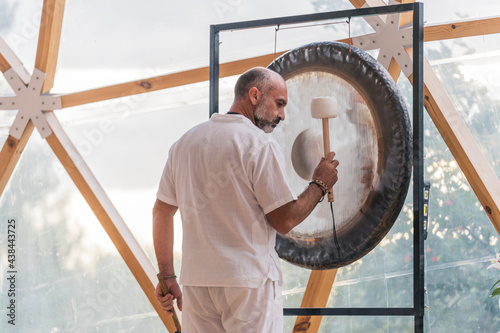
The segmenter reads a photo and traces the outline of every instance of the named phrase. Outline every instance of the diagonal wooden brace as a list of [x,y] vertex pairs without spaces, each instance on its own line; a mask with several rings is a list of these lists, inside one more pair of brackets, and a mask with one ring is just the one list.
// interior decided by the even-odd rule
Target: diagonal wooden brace
[[139,284],[163,322],[170,332],[175,332],[175,327],[172,317],[167,315],[162,309],[155,296],[156,276],[156,270],[113,204],[71,141],[55,116],[52,112],[46,112],[46,118],[53,132],[46,140],[68,173],[98,219]]
[[499,234],[500,234],[500,181],[484,156],[470,131],[454,106],[450,98],[428,62],[424,60],[424,105],[428,113],[457,162],[472,188],[485,211]]
[[[302,308],[311,307],[326,307],[337,272],[337,268],[332,270],[312,270],[301,305]],[[311,333],[318,332],[322,318],[321,316],[298,316],[294,326],[293,333]]]

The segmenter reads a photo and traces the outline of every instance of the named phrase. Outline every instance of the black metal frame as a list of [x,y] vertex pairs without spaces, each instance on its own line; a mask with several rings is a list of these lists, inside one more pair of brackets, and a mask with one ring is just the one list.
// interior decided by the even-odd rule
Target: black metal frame
[[423,332],[424,303],[424,208],[423,149],[424,143],[423,134],[423,20],[423,3],[417,3],[365,8],[267,19],[215,25],[210,26],[210,69],[209,73],[210,87],[210,116],[214,113],[218,113],[219,101],[219,31],[248,29],[289,24],[293,24],[325,20],[385,14],[412,11],[413,15],[413,151],[413,207],[414,213],[413,264],[414,281],[413,285],[414,303],[413,308],[284,308],[284,315],[289,316],[414,316],[414,332]]

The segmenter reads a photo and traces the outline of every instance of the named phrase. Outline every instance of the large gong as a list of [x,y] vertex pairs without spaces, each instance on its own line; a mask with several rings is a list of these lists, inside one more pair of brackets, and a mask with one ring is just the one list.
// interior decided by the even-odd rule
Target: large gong
[[405,200],[411,177],[411,128],[404,101],[388,72],[372,57],[360,49],[336,42],[311,43],[290,51],[278,58],[267,67],[282,75],[287,83],[289,100],[285,112],[286,120],[277,127],[272,135],[281,145],[286,156],[288,177],[291,186],[296,193],[301,193],[311,180],[312,172],[323,154],[321,120],[311,118],[311,101],[315,98],[335,98],[338,117],[330,120],[330,146],[340,163],[338,170],[338,181],[333,188],[336,235],[340,249],[336,247],[330,205],[326,199],[318,205],[308,218],[286,235],[278,235],[276,249],[281,258],[296,265],[313,269],[331,269],[348,265],[370,252],[383,238],[394,224]]

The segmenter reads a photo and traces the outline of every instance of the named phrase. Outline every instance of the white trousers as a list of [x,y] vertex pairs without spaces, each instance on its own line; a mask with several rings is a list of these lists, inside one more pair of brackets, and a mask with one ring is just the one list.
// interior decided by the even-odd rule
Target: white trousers
[[183,333],[283,333],[283,307],[281,286],[277,282],[268,280],[261,288],[218,287],[203,287],[183,286],[183,300],[182,327]]

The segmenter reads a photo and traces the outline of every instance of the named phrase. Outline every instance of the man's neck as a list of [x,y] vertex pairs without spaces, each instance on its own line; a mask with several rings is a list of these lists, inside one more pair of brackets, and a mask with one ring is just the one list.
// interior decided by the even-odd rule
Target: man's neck
[[252,108],[246,108],[242,106],[237,104],[233,104],[230,109],[229,108],[228,114],[240,114],[244,116],[250,120],[254,125],[255,123],[255,121]]

